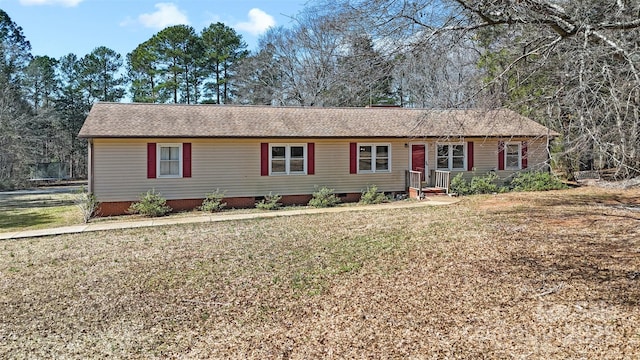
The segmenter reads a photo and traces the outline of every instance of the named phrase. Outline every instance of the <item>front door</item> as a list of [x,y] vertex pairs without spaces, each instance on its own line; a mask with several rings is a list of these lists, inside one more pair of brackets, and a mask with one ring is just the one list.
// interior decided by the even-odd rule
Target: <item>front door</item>
[[421,181],[426,181],[426,173],[427,169],[426,160],[426,148],[425,144],[411,144],[411,171],[417,171],[421,172]]

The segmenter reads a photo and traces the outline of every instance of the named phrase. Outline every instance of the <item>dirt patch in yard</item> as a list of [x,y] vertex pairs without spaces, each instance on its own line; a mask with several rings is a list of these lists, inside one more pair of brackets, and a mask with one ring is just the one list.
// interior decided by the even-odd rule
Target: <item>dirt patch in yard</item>
[[195,224],[0,242],[0,357],[133,358],[166,357],[205,358],[604,358],[639,358],[640,350],[640,213],[630,208],[640,196],[640,189],[578,189],[540,193],[519,193],[467,198],[451,206],[365,211],[219,223]]

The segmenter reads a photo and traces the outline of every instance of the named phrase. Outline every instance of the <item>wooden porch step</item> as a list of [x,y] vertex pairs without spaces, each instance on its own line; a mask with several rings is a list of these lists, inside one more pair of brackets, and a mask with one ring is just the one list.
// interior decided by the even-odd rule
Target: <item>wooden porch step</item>
[[445,195],[446,193],[446,189],[438,187],[423,187],[421,190],[422,193],[426,195]]

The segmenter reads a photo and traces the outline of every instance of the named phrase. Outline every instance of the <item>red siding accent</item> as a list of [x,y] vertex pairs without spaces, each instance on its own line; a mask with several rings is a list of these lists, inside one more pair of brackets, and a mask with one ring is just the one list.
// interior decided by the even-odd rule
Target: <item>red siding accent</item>
[[360,201],[362,193],[346,193],[344,194],[339,194],[339,197],[342,203],[351,203]]
[[287,206],[292,205],[306,205],[310,201],[313,196],[311,195],[283,195],[281,201],[280,201],[283,205]]
[[[111,216],[128,214],[128,210],[133,201],[125,201],[121,202],[101,202],[98,209],[97,216]],[[174,200],[167,200],[167,204],[175,211],[189,210],[196,208],[202,204],[203,199],[178,199]],[[250,208],[255,207],[256,197],[231,197],[222,199],[227,203],[227,208]],[[280,201],[286,205],[305,205],[313,197],[309,194],[299,195],[284,195]],[[341,201],[345,203],[360,201],[361,193],[347,193],[345,194],[339,194]]]
[[467,145],[467,171],[473,171],[474,163],[474,143],[472,142],[468,142]]
[[179,199],[177,200],[167,200],[167,205],[171,207],[173,212],[189,210],[192,210],[202,205],[203,199]]
[[157,165],[156,160],[157,154],[156,143],[147,143],[147,178],[156,178],[156,167]]
[[504,142],[502,141],[501,140],[498,144],[498,170],[504,170],[505,166],[504,162],[505,160],[505,153]]
[[269,144],[267,143],[261,143],[261,176],[268,176],[269,174]]
[[314,175],[315,173],[315,143],[308,143],[307,146],[307,174],[310,175]]
[[225,198],[224,197],[223,202],[227,203],[227,208],[250,208],[255,207],[255,197],[232,197],[230,198]]
[[133,201],[126,201],[124,202],[99,202],[98,208],[96,212],[96,216],[101,217],[111,216],[122,215],[128,214],[128,210]]
[[192,144],[190,143],[183,143],[183,177],[186,178],[190,178],[192,175]]
[[357,147],[357,143],[350,143],[350,174],[356,174],[357,172],[357,151],[358,151]]
[[522,169],[526,169],[528,166],[527,151],[528,153],[528,144],[525,140],[523,143],[522,141],[521,154],[522,160],[521,158]]

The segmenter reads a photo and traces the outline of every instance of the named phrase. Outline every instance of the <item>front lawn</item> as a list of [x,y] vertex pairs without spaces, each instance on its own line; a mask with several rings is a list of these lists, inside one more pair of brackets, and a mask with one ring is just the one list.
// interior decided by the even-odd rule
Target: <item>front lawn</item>
[[611,190],[583,188],[561,191],[474,196],[450,206],[335,213],[213,223],[168,226],[7,241],[0,242],[0,357],[25,358],[138,358],[161,357],[208,358],[559,358],[640,358],[640,190]]
[[26,191],[20,192],[0,193],[0,232],[7,232],[21,230],[32,230],[44,228],[63,226],[82,223],[81,215],[78,209],[74,204],[74,194],[66,193],[44,193],[36,191],[32,192]]

